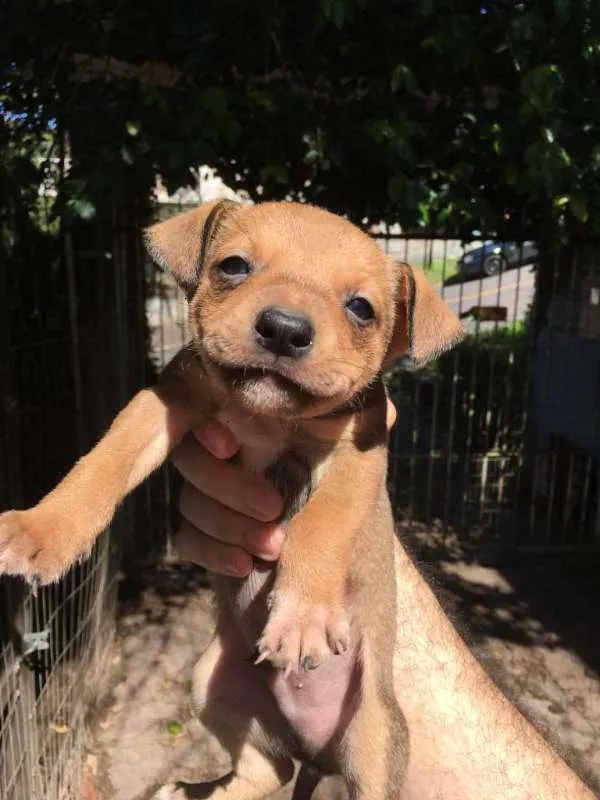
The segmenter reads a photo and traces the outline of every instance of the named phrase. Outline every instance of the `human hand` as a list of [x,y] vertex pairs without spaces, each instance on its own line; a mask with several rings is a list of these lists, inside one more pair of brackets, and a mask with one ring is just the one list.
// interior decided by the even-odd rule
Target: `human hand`
[[[175,544],[181,556],[216,573],[240,577],[246,576],[252,569],[252,555],[268,560],[277,560],[284,537],[283,528],[274,522],[282,512],[282,499],[268,482],[227,461],[239,450],[239,443],[227,428],[212,420],[205,425],[193,431],[176,450],[173,456],[174,465],[186,480],[180,498],[180,508],[184,520],[175,538]],[[390,430],[396,419],[396,410],[389,400],[387,406],[387,425]]]
[[184,520],[175,538],[175,544],[181,556],[214,572],[232,576],[243,577],[251,572],[253,555],[268,560],[277,560],[283,539],[283,529],[273,522],[282,512],[282,500],[274,488],[265,480],[228,461],[239,450],[239,443],[227,428],[212,420],[185,439],[173,454],[173,463],[185,480],[179,503]]

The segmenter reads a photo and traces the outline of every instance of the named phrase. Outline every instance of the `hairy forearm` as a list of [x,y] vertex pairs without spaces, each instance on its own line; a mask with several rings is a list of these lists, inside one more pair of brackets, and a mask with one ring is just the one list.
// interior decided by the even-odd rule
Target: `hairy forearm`
[[398,572],[398,639],[396,648],[395,671],[396,690],[408,723],[410,735],[410,757],[405,794],[406,800],[521,800],[555,800],[562,797],[571,800],[593,800],[593,795],[500,692],[470,652],[439,605],[431,590],[402,547],[398,546],[396,552]]

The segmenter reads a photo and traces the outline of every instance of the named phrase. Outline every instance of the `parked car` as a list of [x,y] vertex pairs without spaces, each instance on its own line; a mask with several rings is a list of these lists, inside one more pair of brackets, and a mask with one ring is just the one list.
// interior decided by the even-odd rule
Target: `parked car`
[[459,272],[463,277],[492,276],[497,275],[505,270],[537,262],[539,255],[538,248],[534,242],[498,242],[491,240],[486,240],[481,245],[464,253],[457,263]]

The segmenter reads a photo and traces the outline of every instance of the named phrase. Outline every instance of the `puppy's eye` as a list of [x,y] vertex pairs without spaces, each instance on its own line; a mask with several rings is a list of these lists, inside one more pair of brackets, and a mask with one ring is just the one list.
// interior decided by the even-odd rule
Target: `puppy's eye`
[[226,258],[217,265],[217,268],[222,275],[228,278],[238,281],[242,280],[250,274],[251,268],[250,264],[240,256],[231,256]]
[[373,308],[369,301],[362,297],[356,296],[349,299],[346,304],[346,308],[359,324],[363,325],[367,324],[373,320],[375,316]]

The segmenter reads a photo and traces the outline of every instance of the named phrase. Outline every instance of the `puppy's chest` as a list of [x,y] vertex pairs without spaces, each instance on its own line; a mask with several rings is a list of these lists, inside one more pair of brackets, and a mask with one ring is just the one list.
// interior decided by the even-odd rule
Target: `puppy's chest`
[[[283,509],[280,519],[285,525],[309,500],[312,493],[326,469],[328,458],[312,442],[309,448],[305,439],[276,420],[253,417],[229,406],[218,413],[217,418],[233,432],[241,445],[237,460],[243,467],[256,474],[264,475],[278,490],[283,500]],[[274,563],[255,559],[255,567],[246,579],[223,578],[219,582],[223,590],[220,595],[231,608],[245,640],[252,650],[267,620],[266,599],[274,578]]]
[[307,440],[280,421],[250,415],[234,407],[229,407],[217,413],[217,418],[231,430],[240,444],[240,449],[236,459],[238,463],[253,474],[262,475],[273,484],[283,498],[282,520],[286,521],[304,506],[326,469],[327,459],[325,455],[315,443],[311,442],[309,447]]

